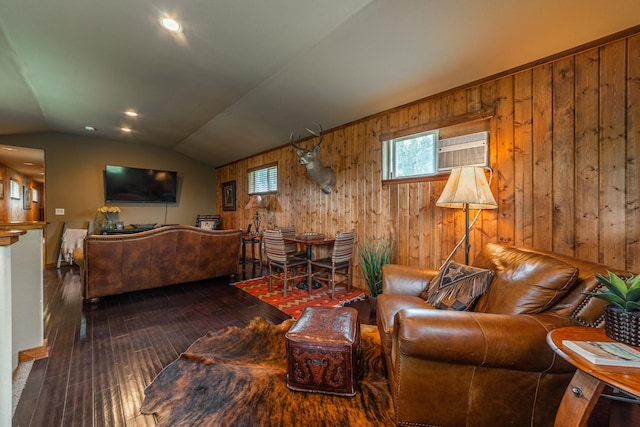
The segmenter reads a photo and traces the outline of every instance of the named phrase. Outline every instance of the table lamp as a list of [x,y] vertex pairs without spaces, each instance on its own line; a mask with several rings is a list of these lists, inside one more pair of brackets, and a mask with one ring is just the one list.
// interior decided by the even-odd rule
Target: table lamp
[[255,209],[254,223],[254,227],[255,233],[260,233],[260,220],[259,209],[263,209],[267,207],[267,201],[259,195],[251,195],[249,200],[244,209]]
[[[465,264],[468,266],[470,245],[469,242],[469,232],[479,215],[477,215],[470,227],[469,224],[469,210],[496,209],[498,206],[494,198],[486,178],[484,170],[487,169],[491,172],[489,168],[467,166],[452,169],[451,173],[440,197],[436,203],[436,206],[450,208],[465,209]],[[462,239],[455,247],[445,262],[446,264],[463,241]]]

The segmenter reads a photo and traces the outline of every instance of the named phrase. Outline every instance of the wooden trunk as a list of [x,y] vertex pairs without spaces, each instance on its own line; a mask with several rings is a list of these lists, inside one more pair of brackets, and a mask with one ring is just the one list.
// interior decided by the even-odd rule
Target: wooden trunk
[[353,308],[307,307],[296,323],[286,334],[287,362],[287,385],[290,389],[298,391],[317,392],[349,396],[355,396],[358,380],[362,375],[362,364],[360,326],[357,310]]

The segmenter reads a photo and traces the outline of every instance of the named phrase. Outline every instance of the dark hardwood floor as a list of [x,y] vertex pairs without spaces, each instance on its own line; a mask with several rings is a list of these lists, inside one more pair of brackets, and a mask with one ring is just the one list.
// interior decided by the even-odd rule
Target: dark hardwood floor
[[[155,426],[154,416],[141,415],[139,411],[146,387],[163,368],[174,360],[194,341],[209,331],[233,325],[243,327],[255,316],[261,316],[274,323],[279,323],[288,318],[287,314],[228,284],[262,274],[249,266],[241,277],[217,279],[103,298],[96,305],[83,302],[80,292],[80,279],[77,267],[50,268],[44,270],[44,309],[45,337],[48,341],[49,357],[35,361],[13,418],[13,426],[96,426]],[[367,301],[360,301],[351,305],[357,308],[363,323],[375,323]]]

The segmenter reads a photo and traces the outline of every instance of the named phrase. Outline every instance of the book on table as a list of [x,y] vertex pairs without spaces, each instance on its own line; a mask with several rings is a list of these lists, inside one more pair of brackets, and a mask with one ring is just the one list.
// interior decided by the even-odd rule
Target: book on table
[[630,346],[616,342],[581,341],[569,340],[563,340],[563,345],[592,363],[598,365],[620,366],[629,367],[636,367],[640,368],[640,352]]

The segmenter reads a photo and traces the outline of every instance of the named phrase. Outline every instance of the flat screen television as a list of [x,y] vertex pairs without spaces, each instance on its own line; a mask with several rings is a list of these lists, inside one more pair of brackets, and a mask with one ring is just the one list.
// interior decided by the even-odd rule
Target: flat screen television
[[104,175],[105,202],[159,203],[176,203],[177,197],[177,172],[171,171],[139,168],[111,165],[106,165]]

